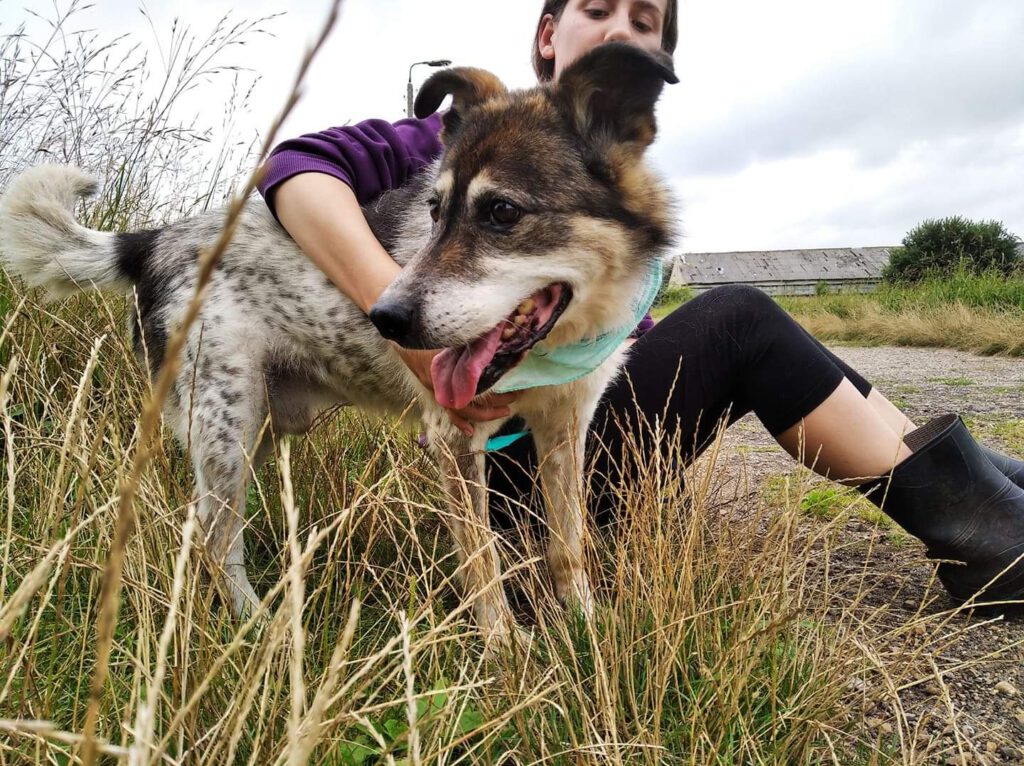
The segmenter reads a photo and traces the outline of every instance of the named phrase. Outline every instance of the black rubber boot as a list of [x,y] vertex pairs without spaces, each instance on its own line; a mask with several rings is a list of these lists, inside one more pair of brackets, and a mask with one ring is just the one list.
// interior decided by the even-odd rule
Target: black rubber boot
[[991,463],[1002,473],[1020,487],[1024,487],[1024,462],[994,451],[986,447],[980,447]]
[[1024,599],[1024,490],[996,468],[957,415],[943,415],[907,435],[904,440],[914,454],[895,467],[891,475],[858,489],[909,532],[926,543],[930,557],[964,563],[940,563],[938,577],[952,597],[964,601],[984,590],[975,603]]

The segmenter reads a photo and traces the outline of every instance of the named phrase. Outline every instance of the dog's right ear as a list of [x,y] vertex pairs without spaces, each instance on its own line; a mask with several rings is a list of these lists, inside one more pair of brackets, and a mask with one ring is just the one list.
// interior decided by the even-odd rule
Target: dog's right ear
[[461,125],[464,115],[472,108],[491,99],[507,95],[509,91],[496,76],[484,70],[473,68],[461,67],[440,71],[431,76],[422,87],[415,101],[415,115],[421,119],[433,114],[448,95],[453,95],[452,107],[443,115],[443,128],[441,139],[444,144],[448,145]]
[[556,101],[585,140],[606,148],[609,142],[641,152],[654,140],[656,130],[654,113],[656,103],[666,83],[674,84],[679,81],[674,72],[671,56],[661,51],[652,53],[623,42],[611,42],[597,46],[566,68],[551,91]]

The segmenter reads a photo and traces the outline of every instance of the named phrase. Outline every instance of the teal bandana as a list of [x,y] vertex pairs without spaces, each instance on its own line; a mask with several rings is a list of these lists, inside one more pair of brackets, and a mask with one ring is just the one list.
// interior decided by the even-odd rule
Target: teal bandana
[[[652,265],[641,290],[633,301],[631,320],[619,328],[607,332],[593,338],[586,338],[568,345],[550,348],[542,341],[533,347],[522,362],[503,376],[492,389],[499,393],[512,392],[530,388],[564,384],[574,381],[595,370],[620,346],[640,323],[651,307],[662,283],[662,264],[659,260]],[[528,433],[528,431],[493,437],[486,442],[485,450],[490,451],[502,449]]]

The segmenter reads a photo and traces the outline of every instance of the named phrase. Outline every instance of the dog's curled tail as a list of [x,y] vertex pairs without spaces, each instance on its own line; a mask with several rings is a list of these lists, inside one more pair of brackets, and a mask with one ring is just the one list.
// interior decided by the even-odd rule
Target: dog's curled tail
[[92,195],[97,189],[97,181],[75,167],[44,165],[27,170],[13,181],[0,199],[0,260],[10,272],[19,276],[29,285],[44,287],[50,297],[62,297],[90,287],[126,291],[131,289],[131,281],[118,262],[117,235],[88,229],[76,221],[73,210],[78,199]]

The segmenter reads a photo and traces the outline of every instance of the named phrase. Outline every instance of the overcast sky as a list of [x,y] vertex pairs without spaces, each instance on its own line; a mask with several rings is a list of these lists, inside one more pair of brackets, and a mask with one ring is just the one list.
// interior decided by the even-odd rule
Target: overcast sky
[[[1024,0],[772,0],[681,0],[680,41],[675,63],[682,82],[667,89],[659,108],[659,138],[651,154],[678,197],[686,251],[709,251],[897,244],[909,228],[926,218],[956,214],[1001,220],[1014,232],[1024,237]],[[492,70],[515,88],[534,84],[528,56],[541,0],[345,0],[341,21],[311,73],[305,96],[285,126],[283,137],[372,117],[404,117],[407,68],[414,61],[436,57]],[[302,51],[326,15],[327,0],[152,0],[148,7],[159,32],[167,29],[176,15],[201,32],[227,11],[239,18],[284,13],[270,24],[273,33],[232,52],[229,63],[251,67],[261,75],[247,131],[265,130],[286,91]],[[147,42],[154,39],[134,0],[94,0],[95,6],[78,19],[105,32],[130,32]],[[24,7],[44,12],[42,0],[0,0],[0,32],[25,16]],[[205,91],[197,108],[216,109],[223,96]],[[429,71],[419,67],[414,80],[420,83]]]

